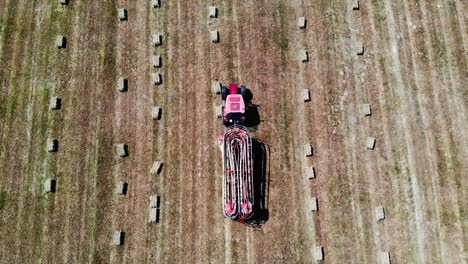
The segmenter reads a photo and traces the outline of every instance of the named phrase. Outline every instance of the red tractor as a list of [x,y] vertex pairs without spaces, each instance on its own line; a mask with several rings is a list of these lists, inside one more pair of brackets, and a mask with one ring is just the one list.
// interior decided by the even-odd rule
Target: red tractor
[[228,127],[232,125],[244,125],[246,120],[246,115],[245,117],[246,109],[246,105],[248,90],[245,86],[238,87],[238,84],[230,84],[229,89],[222,85],[221,91],[222,99],[225,103],[223,109],[223,121],[224,125]]

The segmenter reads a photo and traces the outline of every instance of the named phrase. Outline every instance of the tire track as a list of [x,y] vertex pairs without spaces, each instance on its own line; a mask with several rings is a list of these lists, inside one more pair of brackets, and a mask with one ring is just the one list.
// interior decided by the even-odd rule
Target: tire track
[[[187,3],[184,7],[185,15],[183,18],[184,24],[182,24],[183,28],[190,28],[182,41],[185,45],[182,47],[188,51],[184,57],[184,66],[188,69],[193,69],[186,72],[182,81],[180,88],[180,101],[179,114],[181,127],[177,130],[182,136],[179,142],[180,145],[178,153],[181,157],[181,172],[179,176],[181,179],[180,184],[179,197],[181,205],[179,228],[179,238],[181,242],[182,251],[188,253],[180,256],[180,262],[184,262],[195,263],[195,239],[197,230],[196,221],[197,215],[196,211],[199,207],[197,206],[196,191],[194,187],[195,183],[195,175],[197,159],[195,152],[196,147],[186,148],[186,142],[185,137],[193,139],[195,144],[199,145],[197,130],[197,117],[199,108],[197,104],[199,101],[194,100],[199,92],[203,89],[198,83],[195,75],[197,60],[196,54],[197,32],[197,27],[200,23],[197,7]],[[195,90],[194,87],[201,87]],[[184,131],[183,136],[180,132]]]
[[[447,130],[441,129],[450,126],[445,121],[447,118],[444,113],[451,108],[449,103],[442,102],[440,91],[434,87],[446,87],[440,84],[440,79],[434,76],[437,76],[436,57],[436,52],[429,43],[439,43],[430,35],[432,27],[429,25],[427,7],[425,3],[421,3],[419,11],[421,15],[421,19],[424,35],[424,46],[426,51],[429,64],[423,62],[419,65],[431,65],[426,69],[421,70],[427,74],[425,76],[431,91],[429,92],[434,102],[429,108],[424,109],[422,105],[423,113],[429,113],[423,116],[424,127],[429,128],[425,130],[426,138],[426,145],[428,148],[425,153],[434,153],[428,157],[433,165],[429,164],[432,169],[428,170],[427,176],[432,172],[438,173],[432,176],[427,182],[432,182],[432,193],[427,189],[426,194],[434,196],[435,209],[437,218],[435,222],[437,232],[436,235],[440,237],[438,247],[440,251],[438,255],[440,259],[446,259],[457,254],[447,253],[447,250],[451,248],[448,244],[444,244],[443,241],[447,241],[447,236],[452,236],[447,233],[448,231],[445,227],[440,224],[444,222],[446,209],[439,210],[439,208],[447,208],[446,204],[448,203],[445,198],[440,196],[443,191],[443,186],[446,181],[447,176],[452,177],[450,171],[445,171],[445,165],[443,164],[448,162],[447,157],[448,153],[442,154],[445,158],[440,156],[441,151],[444,153],[444,146],[451,146],[451,138],[453,138]],[[417,74],[418,69],[414,73],[418,83],[425,83]],[[435,122],[427,120],[432,116],[436,118]],[[432,109],[438,109],[440,110],[432,113]],[[436,138],[431,130],[438,134]],[[422,95],[416,98],[424,98]],[[450,239],[450,245],[454,241]],[[448,105],[444,110],[444,105]],[[446,205],[441,206],[442,203]]]
[[[194,221],[195,232],[194,236],[194,240],[192,244],[194,253],[193,255],[193,262],[204,263],[208,263],[209,259],[207,258],[208,250],[208,246],[207,239],[210,235],[208,228],[204,228],[208,220],[208,205],[207,194],[210,181],[209,177],[214,177],[215,175],[210,174],[211,168],[210,162],[214,162],[207,153],[214,153],[216,150],[214,144],[211,143],[215,137],[210,133],[213,123],[211,109],[211,91],[210,65],[209,61],[204,63],[204,58],[209,58],[209,47],[210,43],[206,37],[208,33],[206,24],[208,3],[204,4],[198,4],[189,8],[201,16],[197,17],[197,25],[194,29],[194,36],[195,68],[194,73],[195,79],[192,83],[192,86],[199,87],[192,96],[196,98],[195,102],[199,102],[195,105],[196,116],[194,120],[203,120],[203,125],[199,124],[191,124],[196,126],[195,136],[203,141],[192,158],[195,162],[194,176],[194,183],[191,191],[195,194],[195,204],[191,205],[195,216]],[[203,212],[200,216],[196,214],[197,208]]]
[[[167,213],[163,216],[162,221],[167,221],[167,228],[165,227],[164,239],[170,240],[164,244],[164,251],[162,255],[164,258],[164,263],[175,262],[181,262],[181,255],[172,253],[172,249],[182,250],[178,252],[184,252],[182,246],[181,232],[183,220],[182,214],[183,200],[183,192],[177,188],[183,188],[183,170],[184,162],[181,156],[181,142],[183,142],[183,134],[177,132],[182,130],[183,121],[180,109],[183,109],[183,102],[180,98],[183,91],[183,81],[186,75],[180,58],[185,58],[186,54],[184,44],[185,33],[180,29],[184,28],[184,19],[186,16],[186,8],[181,1],[177,1],[177,24],[173,31],[178,32],[174,39],[177,52],[174,56],[177,60],[174,64],[175,73],[173,79],[175,80],[173,87],[175,89],[170,88],[170,96],[177,110],[172,109],[174,116],[172,119],[178,124],[171,128],[169,134],[168,141],[175,140],[170,146],[168,161],[165,173],[169,179],[177,179],[177,181],[170,180],[164,184],[169,193],[166,193],[165,201],[163,204],[166,209],[167,206]],[[167,36],[166,40],[171,39]],[[173,36],[169,32],[169,36]],[[165,118],[169,118],[167,115]]]
[[[216,202],[210,203],[208,214],[210,215],[209,226],[213,227],[212,233],[216,235],[211,237],[208,250],[210,259],[209,263],[222,263],[231,261],[231,251],[230,244],[227,239],[231,235],[224,232],[227,228],[225,222],[227,221],[222,214],[221,185],[222,187],[222,164],[221,162],[222,156],[216,144],[215,149],[215,161],[213,161],[214,171],[213,180],[210,181],[210,189],[212,190],[209,194]],[[224,49],[221,48],[225,45],[225,32],[226,22],[229,18],[227,15],[227,3],[218,0],[211,3],[218,7],[218,17],[212,24],[208,24],[209,30],[219,29],[221,37],[221,42],[215,45],[210,43],[209,48],[210,68],[211,80],[218,80],[226,84],[231,81],[230,72],[226,70],[228,64],[231,60],[228,54],[224,54]],[[210,118],[217,120],[212,123],[212,138],[214,139],[223,133],[224,129],[220,124],[220,120],[216,118],[212,107]],[[219,94],[212,97],[212,106],[221,104]],[[205,32],[207,37],[210,32]]]
[[[423,183],[417,175],[418,171],[416,167],[415,160],[416,154],[413,145],[416,142],[410,132],[411,128],[408,115],[401,115],[401,117],[398,121],[401,129],[406,147],[406,151],[405,156],[408,167],[408,172],[410,179],[411,195],[413,199],[418,251],[418,262],[423,263],[427,262],[425,248],[428,242],[428,235],[424,228],[425,215],[423,214],[426,210],[422,200],[421,188],[424,188]],[[396,33],[395,22],[393,13],[388,3],[384,1],[384,9],[383,11],[388,22],[385,27],[388,29],[389,50],[391,61],[390,71],[395,83],[395,95],[403,105],[401,105],[401,110],[409,115],[410,115],[412,109],[408,106],[412,104],[411,96],[405,88],[405,83],[401,76],[402,76],[401,62],[399,57],[399,53]]]
[[[64,76],[59,70],[53,74],[56,79],[57,93],[60,93],[63,99],[63,120],[58,120],[54,129],[60,144],[60,149],[57,155],[56,173],[58,181],[60,197],[64,196],[59,205],[59,211],[64,212],[63,226],[58,227],[63,240],[60,247],[63,254],[55,254],[62,257],[63,262],[77,261],[80,253],[79,246],[85,231],[79,227],[86,226],[86,222],[82,217],[86,212],[87,195],[81,195],[81,192],[86,194],[89,189],[89,174],[92,158],[87,150],[92,141],[89,137],[94,122],[89,117],[93,107],[88,99],[94,96],[94,92],[88,90],[98,74],[98,70],[94,67],[89,67],[94,59],[99,56],[98,49],[92,49],[98,42],[93,32],[97,30],[98,20],[94,20],[99,9],[97,4],[80,6],[74,19],[74,25],[82,25],[80,17],[88,27],[77,26],[73,28],[73,32],[68,33],[73,37],[68,37],[68,48],[72,49],[70,53],[60,55],[71,60],[71,66],[65,66]],[[77,180],[72,175],[79,175],[81,180]],[[84,81],[78,81],[79,78],[85,76]],[[61,63],[65,64],[66,59],[62,58]],[[82,12],[86,12],[86,16],[79,15]],[[66,73],[69,68],[70,76]],[[82,128],[77,131],[77,127]],[[96,10],[91,12],[88,10]]]
[[[31,155],[29,147],[32,141],[31,134],[31,130],[15,129],[15,127],[26,127],[30,128],[29,123],[32,117],[30,113],[32,98],[34,94],[32,87],[33,83],[32,76],[28,76],[26,73],[32,70],[31,62],[33,54],[31,50],[24,48],[32,45],[32,36],[27,34],[34,30],[36,24],[34,19],[35,15],[33,10],[25,8],[26,3],[20,3],[17,11],[19,14],[16,21],[16,30],[17,34],[14,39],[12,45],[20,48],[14,48],[11,61],[12,65],[12,71],[9,84],[13,94],[7,98],[7,104],[13,102],[11,106],[15,108],[8,113],[11,121],[7,120],[8,138],[14,143],[12,148],[6,150],[7,159],[12,159],[11,163],[7,164],[7,168],[11,166],[14,170],[8,169],[5,171],[5,175],[12,175],[15,170],[18,177],[19,178],[13,179],[19,182],[19,193],[12,192],[9,194],[18,197],[13,200],[17,200],[17,213],[16,228],[14,244],[16,248],[15,257],[20,260],[25,258],[32,253],[29,248],[20,247],[19,243],[20,239],[31,234],[26,230],[30,230],[31,223],[34,219],[28,214],[25,211],[31,208],[30,200],[26,197],[34,195],[34,188],[30,186],[34,180],[34,176],[30,170],[30,165]],[[29,244],[25,240],[24,244]]]
[[[435,76],[442,75],[437,79],[438,84],[433,86],[433,90],[437,98],[440,111],[437,113],[439,128],[450,128],[448,129],[441,129],[433,128],[438,135],[443,134],[443,143],[438,145],[437,152],[443,152],[444,156],[442,168],[447,167],[447,173],[442,171],[438,174],[448,174],[448,180],[439,182],[438,193],[444,205],[440,206],[442,213],[440,225],[445,236],[441,242],[445,253],[442,259],[455,259],[454,263],[462,261],[462,254],[465,246],[463,235],[463,225],[462,221],[456,221],[461,219],[460,208],[460,183],[459,178],[464,178],[461,174],[462,167],[457,169],[454,164],[461,164],[461,162],[457,157],[464,151],[457,147],[465,145],[466,133],[463,133],[463,121],[466,112],[463,103],[458,99],[463,97],[456,93],[455,87],[462,83],[461,78],[454,82],[452,72],[453,72],[452,63],[439,65],[438,61],[448,59],[437,50],[438,46],[433,45],[429,45],[429,53],[433,63],[431,69],[434,82],[436,82]],[[440,12],[436,12],[434,4],[426,3],[422,3],[421,8],[425,21],[426,31],[438,29],[444,27],[441,23],[442,18]],[[443,39],[445,50],[452,50],[454,45],[454,41],[446,40],[446,34],[440,32],[433,32],[429,43],[441,43],[433,39]],[[446,209],[451,207],[456,217],[455,221],[451,220],[447,221],[451,211]],[[436,86],[447,88],[445,93],[440,93]],[[451,189],[450,195],[442,196],[446,189]],[[457,247],[453,247],[455,237],[459,239]],[[447,122],[452,117],[456,117],[458,122]],[[439,15],[434,19],[430,20],[430,13]],[[458,137],[454,132],[461,133],[461,137]],[[448,185],[442,183],[449,181]],[[457,261],[456,256],[461,256]]]
[[[373,62],[370,66],[369,72],[375,72],[375,79],[367,82],[370,88],[375,83],[379,91],[370,90],[370,94],[378,98],[378,101],[372,106],[373,110],[372,119],[378,120],[373,125],[380,124],[383,135],[380,139],[379,147],[375,151],[379,151],[383,158],[378,162],[383,165],[377,172],[381,175],[387,175],[386,180],[383,185],[387,187],[385,193],[388,198],[386,203],[391,205],[389,213],[394,210],[395,218],[389,217],[385,220],[385,225],[386,233],[389,237],[389,241],[399,241],[399,243],[390,243],[388,248],[393,248],[402,243],[406,243],[412,246],[412,238],[408,232],[404,232],[408,226],[412,226],[413,223],[407,221],[407,207],[399,205],[409,205],[409,190],[407,186],[402,185],[407,180],[402,173],[400,166],[404,166],[404,162],[399,160],[398,153],[401,148],[402,144],[397,136],[399,134],[397,121],[391,116],[392,112],[397,114],[396,110],[394,106],[397,100],[393,91],[388,88],[388,81],[385,57],[382,54],[382,44],[378,42],[381,38],[382,31],[377,28],[376,21],[382,20],[382,15],[375,12],[373,6],[366,6],[367,12],[362,12],[363,26],[373,32],[370,37],[365,37],[366,43],[370,43],[369,48],[376,51],[369,51]],[[399,248],[398,252],[392,253],[392,259],[398,259],[399,256],[404,256],[408,261],[412,260],[412,248],[411,247]],[[381,2],[377,2],[376,10],[382,10]],[[372,74],[368,76],[372,79]]]

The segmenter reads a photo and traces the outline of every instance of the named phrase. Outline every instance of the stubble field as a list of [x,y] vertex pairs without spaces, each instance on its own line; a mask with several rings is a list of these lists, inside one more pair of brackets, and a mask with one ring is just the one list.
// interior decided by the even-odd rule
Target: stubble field
[[[67,7],[54,0],[0,0],[0,263],[315,263],[315,246],[323,246],[324,263],[378,263],[379,252],[388,251],[393,263],[466,263],[468,256],[468,115],[468,60],[467,3],[459,0],[410,1],[362,0],[360,10],[352,10],[351,1],[291,1],[214,1],[161,0],[161,9],[151,8],[149,0],[71,0]],[[215,140],[224,130],[221,120],[216,118],[214,106],[221,104],[220,96],[213,93],[211,87],[214,80],[244,84],[251,88],[262,121],[253,135],[266,146],[265,204],[267,220],[257,226],[248,226],[224,219],[221,206],[221,154]],[[149,197],[153,193],[161,196],[160,223],[147,224]],[[112,233],[117,230],[126,232],[124,246],[112,246]],[[43,185],[47,178],[57,179],[57,192],[44,194]],[[129,146],[129,157],[119,159],[114,146],[123,142]],[[149,172],[154,160],[165,160],[160,176],[152,176]],[[121,180],[128,182],[128,195],[116,196],[114,186]],[[60,96],[63,106],[57,112],[48,109],[51,96]],[[57,153],[46,152],[47,138],[56,138],[60,144]],[[116,86],[118,77],[128,77],[128,92],[119,93]],[[67,36],[67,47],[59,50],[54,44],[58,33]],[[379,204],[385,207],[385,221],[376,221],[374,210]],[[308,198],[318,197],[319,211],[313,213],[308,210]],[[163,44],[159,47],[152,46],[152,33],[163,33]],[[162,68],[154,69],[151,65],[151,55],[162,55]],[[156,121],[151,118],[151,107],[162,106],[162,118]],[[118,21],[117,7],[128,8],[128,21]],[[158,71],[162,74],[163,85],[154,86],[150,74]],[[373,115],[364,117],[359,109],[363,103],[370,103]],[[208,5],[218,6],[218,19],[208,19]],[[306,159],[302,148],[305,143],[312,143],[314,155]],[[306,179],[304,167],[315,166],[316,179]],[[368,135],[377,139],[374,151],[365,149]],[[210,43],[210,30],[220,32],[220,44]],[[308,22],[306,29],[299,29],[296,19],[304,15]],[[309,61],[302,64],[298,54],[303,48],[308,51]],[[312,101],[304,103],[302,97],[303,89],[310,89]],[[364,55],[357,56],[355,46],[359,41],[365,45]]]

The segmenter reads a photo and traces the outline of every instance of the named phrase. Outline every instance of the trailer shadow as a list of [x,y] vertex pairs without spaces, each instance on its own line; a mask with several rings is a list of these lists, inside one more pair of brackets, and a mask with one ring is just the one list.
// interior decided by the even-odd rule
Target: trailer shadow
[[252,143],[253,161],[254,165],[253,170],[254,196],[254,214],[247,224],[254,227],[260,227],[268,221],[269,217],[269,192],[270,176],[269,159],[270,153],[269,146],[257,139],[252,139]]

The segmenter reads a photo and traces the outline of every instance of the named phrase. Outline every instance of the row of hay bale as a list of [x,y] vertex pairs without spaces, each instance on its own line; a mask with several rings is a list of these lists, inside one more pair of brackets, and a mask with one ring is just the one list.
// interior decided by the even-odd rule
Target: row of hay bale
[[[48,138],[46,142],[46,151],[50,153],[52,153],[57,152],[59,147],[59,143],[58,139],[54,138]],[[50,178],[48,178],[44,183],[44,192],[47,193],[54,193],[56,190],[56,179]],[[49,105],[49,109],[54,110],[60,110],[61,108],[61,98],[57,97],[58,96],[54,96],[50,98]]]
[[[121,158],[127,157],[129,153],[128,145],[123,143],[119,143],[117,144],[116,145],[116,149],[117,155]],[[159,174],[159,172],[161,168],[163,165],[163,161],[159,160],[154,162],[152,167],[150,171],[152,175],[153,174]],[[153,169],[158,169],[156,170]],[[158,172],[156,173],[153,172]]]
[[[212,87],[212,91],[216,94],[220,94],[221,92],[222,87],[222,83],[218,81],[214,81]],[[221,118],[223,115],[223,106],[222,104],[220,105],[215,105],[214,107],[214,111],[217,118]]]
[[[309,212],[314,212],[318,210],[318,201],[316,197],[312,195],[307,202],[307,207]],[[313,249],[313,253],[317,261],[322,261],[324,257],[324,253],[322,245],[316,245]],[[305,167],[305,177],[310,180],[317,178],[316,177],[316,172],[314,166],[310,165]],[[305,157],[312,157],[314,153],[313,147],[311,143],[307,143],[303,145],[303,152]],[[305,63],[309,61],[309,52],[305,49],[299,50],[299,58],[302,63]],[[297,19],[297,24],[298,28],[302,30],[306,29],[308,20],[303,16]],[[303,100],[305,103],[311,101],[311,94],[309,89],[303,89],[302,94]]]
[[[365,47],[364,45],[361,41],[357,41],[354,46],[354,51],[356,54],[356,55],[360,56],[364,55],[365,51]],[[360,11],[360,1],[358,0],[352,0],[351,6],[352,4],[352,10],[358,11],[359,9]]]
[[[117,90],[120,92],[126,92],[128,89],[128,79],[121,77],[119,77],[117,83]],[[153,106],[151,110],[151,116],[153,120],[160,120],[161,118],[162,112],[162,108],[159,106]],[[159,73],[156,73],[157,76],[152,78],[160,79],[161,78]]]
[[[209,6],[208,9],[208,18],[212,20],[213,21],[218,18],[218,8],[215,6]],[[219,43],[220,41],[220,36],[219,31],[215,29],[210,31],[210,39],[212,43]]]
[[[160,209],[161,199],[159,195],[151,195],[149,198],[149,208],[148,223],[152,224],[153,223],[159,223],[160,215]],[[119,230],[114,232],[112,239],[115,246],[123,246],[125,238],[125,233],[121,230]],[[128,191],[128,183],[125,181],[119,181],[116,186],[115,193],[120,196],[125,196]],[[150,172],[152,175],[156,175],[160,173],[163,163],[162,161],[155,161],[152,166]],[[46,188],[47,192],[51,192],[51,190],[55,191],[55,180],[49,181],[49,179],[46,183]]]
[[[128,90],[128,79],[123,77],[119,77],[117,81],[117,90],[120,92],[127,92]],[[160,73],[158,72],[152,74],[152,83],[155,85],[161,85],[162,83],[162,77]],[[152,63],[154,64],[152,65],[158,65],[158,66],[154,68],[159,68],[161,64],[160,65],[161,57],[158,55],[154,57],[155,62],[157,60],[160,62],[157,64]]]
[[[47,152],[51,153],[59,151],[58,150],[59,144],[58,139],[54,138],[48,138],[46,142],[46,148]],[[54,96],[50,98],[49,105],[49,109],[52,110],[60,110],[61,108],[61,98],[57,96]]]
[[[311,196],[307,201],[307,207],[309,212],[313,213],[319,211],[319,202],[317,196]],[[316,261],[324,261],[324,247],[318,244],[314,247],[313,251]],[[312,165],[307,165],[304,169],[306,179],[311,180],[316,179],[316,168]],[[381,205],[375,208],[375,216],[378,222],[385,218],[385,212],[383,206]],[[301,49],[299,52],[299,60],[303,63],[309,62],[309,52],[305,49]],[[312,145],[308,143],[303,146],[304,157],[309,157],[313,156],[314,152]],[[307,21],[306,17],[299,17],[297,20],[297,25],[299,29],[303,30],[307,28]],[[361,42],[355,43],[355,51],[356,55],[364,55],[364,46]],[[303,89],[302,95],[302,99],[305,103],[311,101],[311,94],[309,89]],[[372,137],[368,137],[366,143],[366,148],[370,150],[374,149],[375,145],[376,139]],[[369,104],[362,104],[361,109],[364,116],[371,116],[371,109]],[[389,263],[389,256],[388,252],[383,252],[379,257],[379,262],[388,258],[388,262],[381,262],[384,263]],[[359,0],[352,0],[352,10],[359,10]]]
[[[61,35],[57,35],[56,38],[55,44],[57,48],[62,49],[66,47],[66,44],[67,40],[65,36]],[[58,0],[61,5],[64,6],[68,5],[69,3],[69,1],[67,0]]]
[[[52,178],[48,178],[44,183],[44,192],[47,193],[54,193],[56,190],[56,179]],[[54,138],[49,138],[48,140],[47,138],[46,148],[47,152],[51,153],[53,152],[57,152],[58,150],[58,140]]]
[[[57,188],[57,180],[54,178],[47,178],[43,184],[43,189],[44,193],[55,193]],[[46,141],[46,152],[53,153],[58,151],[59,144],[58,139],[54,138],[48,138]],[[49,109],[55,111],[60,110],[62,102],[61,98],[57,96],[52,96],[49,100]],[[55,45],[58,49],[62,49],[66,47],[67,38],[63,35],[57,35],[55,39]],[[68,5],[68,0],[59,0],[59,4],[63,6]]]
[[[361,115],[365,117],[373,115],[372,114],[370,104],[366,103],[360,106],[360,109]],[[376,142],[376,138],[372,137],[369,136],[366,140],[366,148],[369,150],[373,150],[375,147]]]
[[[318,211],[319,207],[318,206],[318,201],[317,197],[313,196],[311,196],[307,202],[307,207],[309,212],[314,212]],[[313,249],[313,253],[316,260],[316,261],[320,261],[324,260],[324,250],[323,246],[319,245],[315,245]],[[314,166],[306,166],[305,169],[305,174],[307,179],[311,180],[316,178]],[[304,152],[305,157],[309,157],[313,156],[313,148],[311,144],[308,143],[303,146]]]
[[[118,19],[121,21],[127,21],[128,19],[128,10],[125,8],[118,8],[117,11]],[[154,8],[160,8],[161,6],[160,0],[151,0],[151,6]]]
[[[112,240],[112,244],[116,246],[120,246],[124,244],[125,238],[126,233],[122,230],[118,230],[113,233]],[[128,189],[128,183],[125,181],[119,181],[116,185],[115,189],[115,193],[120,196],[124,196],[127,195]],[[118,157],[123,158],[129,155],[128,149],[128,145],[123,143],[119,143],[115,145],[115,146]],[[128,91],[129,82],[127,78],[119,77],[117,80],[117,90],[122,93]],[[128,21],[128,13],[127,9],[123,8],[118,8],[117,11],[118,19],[121,21]]]
[[[129,88],[129,80],[124,77],[119,77],[117,80],[117,90],[120,92],[127,92]],[[162,67],[162,59],[161,55],[153,55],[151,59],[151,63],[152,67],[157,69]],[[155,47],[162,46],[163,34],[159,32],[152,35],[152,42]],[[158,120],[161,118],[162,110],[160,106],[154,106],[151,111],[151,116],[154,120]],[[156,73],[152,73],[151,78],[153,85],[161,85],[163,82],[162,75],[158,72],[154,72]],[[127,10],[123,8],[118,9],[119,19],[123,21],[127,20]],[[155,8],[159,8],[160,4],[159,0],[154,0],[151,5]]]
[[[54,193],[56,190],[56,179],[50,178],[44,182],[44,193]],[[49,106],[50,110],[60,110],[62,105],[62,99],[57,96],[52,96],[49,102]],[[59,147],[57,139],[53,138],[48,138],[46,145],[47,152],[51,153],[53,152],[57,152]],[[57,35],[55,40],[55,44],[58,49],[65,49],[67,45],[67,38],[63,35]],[[69,1],[67,0],[59,0],[61,5],[68,5]]]
[[[304,63],[309,61],[309,55],[307,50],[305,49],[303,49],[299,51],[299,55],[300,61]],[[307,20],[304,16],[297,18],[297,24],[300,30],[301,29],[306,29],[307,25]]]
[[[364,55],[365,51],[365,47],[363,43],[359,41],[357,41],[354,45],[354,51],[356,55],[360,56]],[[299,59],[302,63],[306,63],[309,62],[309,54],[307,50],[302,48],[299,52],[298,57],[299,55]],[[304,17],[299,17],[297,23],[299,28],[304,30],[307,26],[307,19]],[[354,0],[353,6],[353,10],[359,10],[359,0]]]
[[[383,221],[385,218],[385,210],[383,205],[379,203],[374,209],[374,215],[377,222]],[[386,251],[380,251],[377,256],[378,263],[385,264],[391,264],[390,252]],[[371,107],[369,103],[365,103],[360,105],[360,112],[361,116],[365,117],[369,117],[372,115],[372,111]],[[376,143],[376,137],[369,136],[366,140],[366,146],[367,150],[374,150]],[[358,41],[355,45],[355,50],[356,54],[360,56],[364,55],[365,51],[365,47],[362,42]],[[352,0],[352,10],[359,11],[361,7],[359,0]]]
[[[214,81],[212,87],[212,91],[216,94],[220,94],[221,92],[222,87],[222,83],[218,81]],[[217,118],[221,118],[223,114],[222,115],[223,109],[223,105],[215,105],[214,107],[214,111]]]
[[158,195],[151,195],[150,198],[149,208],[148,223],[157,223],[159,222],[160,214],[160,196]]
[[[356,55],[362,56],[365,52],[365,48],[363,43],[361,42],[357,42],[355,45],[354,49],[356,53]],[[303,49],[299,51],[299,58],[302,63],[310,62],[309,61],[309,54],[307,50],[305,49]]]
[[[159,47],[163,45],[163,33],[159,32],[157,32],[152,35],[152,43],[155,48]],[[153,68],[158,69],[162,67],[162,59],[161,55],[157,54],[159,55],[153,55],[151,59],[151,64]],[[162,75],[158,72],[154,72],[151,76],[152,84],[156,86],[162,85],[163,84],[163,80]],[[158,3],[158,8],[160,5],[160,3]]]
[[[150,59],[150,66],[156,71],[151,73],[151,83],[155,86],[159,86],[163,84],[163,77],[159,70],[163,65],[163,57],[161,56],[161,52],[156,52],[158,53],[152,55]],[[151,41],[154,48],[158,48],[163,46],[163,33],[159,31],[155,31],[157,32],[153,33]],[[161,119],[162,113],[162,107],[159,105],[154,105],[151,110],[151,118],[156,121]],[[160,8],[161,4],[159,0],[152,0],[152,8]],[[152,171],[151,174],[155,174]],[[162,161],[161,164],[162,167]],[[150,170],[153,171],[153,169]]]
[[[155,223],[159,221],[159,211],[160,197],[153,194],[150,198],[150,202],[149,223]],[[123,158],[127,157],[129,154],[128,144],[120,143],[116,145],[116,150],[118,157]],[[125,232],[120,230],[114,232],[113,239],[113,244],[116,246],[120,246],[124,244]],[[120,77],[117,82],[117,88],[119,92],[128,92],[129,84],[128,78]],[[150,169],[150,174],[155,175],[160,174],[164,162],[159,160],[154,162]],[[127,195],[128,183],[124,181],[120,181],[116,187],[116,193],[119,195]],[[159,32],[152,35],[152,43],[155,48],[163,45],[163,34]],[[162,66],[162,59],[161,55],[153,55],[151,59],[151,66],[156,69],[161,68]],[[162,110],[160,106],[154,106],[151,110],[151,116],[153,120],[158,120],[161,118]],[[159,72],[151,73],[152,84],[157,85],[162,85],[162,76]],[[128,19],[128,13],[126,9],[122,8],[118,10],[119,21],[125,21]],[[154,8],[160,8],[161,4],[159,0],[152,0],[150,5]]]
[[[148,223],[158,223],[160,214],[160,195],[151,195],[149,198],[149,208]],[[150,169],[150,174],[154,176],[159,175],[161,172],[164,164],[162,160],[154,161]],[[159,54],[154,54],[151,59],[151,66],[155,69],[160,69],[163,65],[163,57]],[[159,47],[163,45],[163,33],[159,32],[152,35],[152,42],[155,48]],[[163,84],[163,80],[162,76],[159,71],[152,73],[151,77],[153,85],[159,86]],[[154,120],[159,120],[161,117],[162,110],[160,106],[154,106],[151,111],[151,115]],[[159,8],[159,2],[158,5]]]

